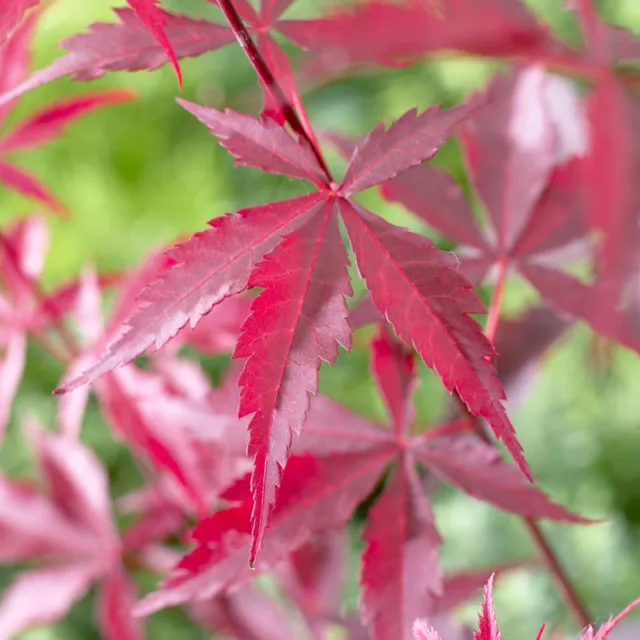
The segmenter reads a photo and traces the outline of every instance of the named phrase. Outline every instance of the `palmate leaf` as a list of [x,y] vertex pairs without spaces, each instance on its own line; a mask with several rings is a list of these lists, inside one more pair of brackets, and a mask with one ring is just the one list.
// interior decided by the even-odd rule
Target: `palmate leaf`
[[[528,468],[502,404],[504,394],[493,368],[494,351],[469,313],[481,313],[485,310],[449,255],[438,252],[426,238],[392,226],[364,211],[346,195],[388,179],[433,155],[449,130],[480,103],[478,99],[447,111],[429,110],[419,116],[412,110],[387,130],[379,126],[356,150],[341,186],[313,179],[319,191],[292,200],[245,210],[212,221],[212,227],[175,246],[168,254],[171,266],[141,293],[139,307],[125,323],[126,331],[111,345],[106,356],[79,377],[64,384],[59,392],[70,391],[131,360],[150,347],[160,348],[188,323],[194,327],[216,304],[248,287],[263,287],[242,330],[235,356],[248,358],[242,376],[241,416],[252,416],[248,451],[254,458],[253,488],[255,501],[251,561],[255,562],[277,493],[277,488],[294,436],[302,431],[310,395],[316,393],[319,362],[335,360],[338,344],[348,348],[351,339],[344,297],[351,294],[346,272],[347,258],[335,217],[340,213],[374,302],[408,346],[416,346],[423,360],[440,374],[449,392],[456,390],[474,415],[485,417],[527,474]],[[258,122],[230,111],[224,112],[188,105],[240,162],[274,172],[312,179],[319,167],[308,149],[272,121]]]
[[[369,487],[375,486],[377,478],[368,475],[371,464],[379,478],[391,463],[394,467],[382,494],[370,509],[364,532],[365,551],[361,576],[364,618],[375,640],[385,640],[390,636],[408,639],[414,617],[434,611],[434,599],[443,587],[437,554],[439,538],[425,488],[420,480],[418,468],[422,462],[427,469],[476,498],[496,505],[504,511],[550,518],[560,522],[586,522],[549,500],[541,491],[529,485],[516,468],[500,461],[498,452],[477,439],[463,438],[452,440],[427,433],[411,436],[411,412],[405,408],[402,424],[390,404],[390,429],[369,423],[320,395],[311,406],[303,435],[292,445],[293,455],[284,472],[280,493],[256,568],[260,571],[271,570],[287,550],[296,548],[303,536],[306,542],[326,529],[343,505],[331,477],[346,483],[342,500],[355,501],[351,483],[365,473]],[[143,605],[143,613],[176,604],[214,596],[242,585],[250,573],[242,558],[251,543],[251,514],[250,483],[248,476],[222,497],[233,504],[205,521],[195,536],[200,546],[179,563],[159,592],[149,597],[150,609]],[[381,391],[399,407],[409,404],[416,381],[408,366],[407,349],[383,330],[373,345],[373,366],[393,381],[404,380],[400,385],[381,384]],[[468,580],[456,591],[469,592]],[[304,532],[297,526],[301,518],[305,524]],[[460,469],[455,458],[460,451]],[[323,495],[321,508],[316,500]],[[316,484],[325,482],[324,491]],[[456,603],[455,589],[450,598]],[[477,587],[476,577],[470,581]]]

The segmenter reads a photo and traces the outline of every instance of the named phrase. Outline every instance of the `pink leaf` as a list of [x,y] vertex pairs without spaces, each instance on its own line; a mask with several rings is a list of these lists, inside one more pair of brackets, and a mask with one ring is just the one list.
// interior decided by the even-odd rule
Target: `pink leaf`
[[159,8],[159,0],[126,0],[139,19],[147,28],[164,51],[174,68],[177,76],[180,87],[182,87],[182,76],[179,64],[173,46],[168,37],[166,30],[167,25],[164,12]]
[[21,573],[5,592],[0,608],[0,640],[11,640],[21,631],[36,626],[49,625],[63,618],[74,603],[81,598],[94,578],[90,565],[82,564],[32,570]]
[[201,624],[217,634],[222,633],[237,640],[294,640],[296,637],[291,627],[291,617],[273,598],[268,596],[255,586],[248,586],[230,593],[222,595],[212,600],[196,603],[191,608],[191,615]]
[[640,597],[624,609],[623,611],[614,618],[610,618],[608,622],[604,623],[596,633],[593,629],[590,625],[581,636],[580,640],[605,640],[620,621],[624,618],[634,609],[640,605]]
[[21,331],[9,331],[0,336],[0,379],[2,383],[0,387],[0,442],[2,441],[10,416],[12,404],[18,389],[23,373],[26,355],[26,337]]
[[341,185],[341,192],[345,195],[351,195],[387,180],[433,156],[450,135],[452,128],[469,115],[471,111],[479,106],[481,100],[475,99],[466,104],[443,111],[438,107],[432,107],[418,116],[416,109],[409,111],[391,125],[387,131],[382,123],[370,132],[361,144],[356,145]]
[[390,322],[398,335],[406,344],[415,347],[427,366],[437,371],[449,392],[457,391],[473,415],[482,416],[488,421],[497,437],[503,439],[509,451],[527,477],[531,475],[514,430],[502,404],[505,396],[493,366],[494,350],[482,334],[479,325],[468,314],[485,312],[483,306],[466,280],[458,274],[450,255],[436,250],[427,238],[393,226],[356,205],[342,200],[341,209],[358,265],[377,308]]
[[20,24],[24,17],[26,11],[38,4],[39,0],[3,0],[0,10],[0,48]]
[[130,90],[117,89],[94,94],[87,94],[56,103],[37,113],[5,136],[0,142],[0,151],[7,153],[26,149],[43,144],[60,135],[65,127],[78,118],[96,109],[112,104],[132,100],[135,96]]
[[47,483],[52,501],[68,519],[79,527],[93,532],[104,546],[101,552],[107,556],[104,560],[109,561],[108,554],[115,543],[115,533],[111,520],[111,510],[108,479],[104,469],[94,453],[79,441],[46,432],[36,424],[30,424],[31,436],[35,443],[40,467]]
[[471,246],[486,251],[490,250],[476,221],[472,211],[460,187],[449,174],[428,165],[421,165],[408,170],[382,185],[381,192],[387,200],[400,203],[425,221],[428,225],[454,242]]
[[[284,472],[278,500],[271,518],[270,535],[266,537],[256,568],[261,571],[269,569],[291,552],[309,540],[315,534],[343,527],[350,518],[354,509],[372,490],[382,470],[390,462],[390,455],[386,448],[364,454],[343,455],[314,459],[308,456],[290,459]],[[247,557],[251,543],[249,478],[247,477],[225,495],[228,500],[242,501],[242,506],[220,511],[200,523],[192,535],[201,545],[179,564],[161,590],[146,597],[135,610],[140,615],[146,615],[163,608],[197,600],[205,600],[229,588],[249,581],[255,574],[248,568]]]
[[[52,502],[29,487],[20,485],[0,476],[0,537],[4,543],[0,546],[0,560],[4,563],[19,562],[42,556],[53,556],[90,555],[95,552],[95,535],[89,535],[86,530],[79,530]],[[43,522],[47,523],[46,527],[41,526]]]
[[[4,94],[20,84],[26,77],[30,69],[32,56],[30,47],[35,27],[40,13],[35,11],[28,16],[5,43],[0,46],[0,95]],[[0,108],[0,123],[3,125],[14,104],[7,104]]]
[[265,289],[251,306],[251,314],[243,326],[233,357],[248,358],[238,383],[242,389],[239,412],[240,417],[254,414],[249,427],[248,455],[254,456],[254,473],[252,479],[254,509],[252,518],[254,542],[251,549],[250,562],[255,564],[293,438],[300,434],[309,405],[309,395],[317,393],[318,375],[321,361],[333,363],[338,353],[338,343],[348,350],[352,343],[345,297],[352,294],[347,270],[348,258],[341,239],[333,202],[315,206],[314,217],[290,235],[257,265],[248,284]]
[[493,583],[494,577],[492,574],[485,588],[485,592],[478,624],[478,631],[474,632],[474,640],[502,640],[500,631],[498,627],[493,604]]
[[429,626],[426,621],[422,620],[416,620],[413,626],[413,636],[415,640],[441,640],[441,638],[435,629]]
[[398,437],[402,437],[410,429],[413,417],[412,397],[417,381],[415,373],[415,365],[413,353],[392,337],[386,327],[381,327],[377,337],[372,341],[372,360],[373,372],[388,410],[392,425]]
[[104,640],[140,640],[142,637],[140,621],[133,617],[132,610],[136,600],[135,586],[122,570],[117,568],[108,574],[101,584],[98,599],[98,606],[97,616]]
[[[119,22],[113,23],[94,23],[89,28],[89,33],[75,35],[60,44],[70,54],[56,60],[47,67],[36,72],[11,90],[0,96],[0,106],[33,89],[63,76],[72,75],[74,80],[90,80],[100,77],[109,71],[135,71],[144,69],[153,70],[163,66],[168,60],[165,49],[156,41],[132,10],[125,8],[114,9]],[[165,32],[177,58],[194,57],[219,48],[233,41],[234,37],[230,29],[221,25],[160,10],[165,26]]]
[[300,226],[311,216],[313,208],[322,198],[322,194],[314,193],[299,198],[244,210],[215,219],[210,224],[212,228],[195,234],[192,238],[175,246],[168,255],[176,264],[140,293],[139,299],[143,304],[126,323],[128,329],[109,349],[105,356],[81,376],[63,386],[58,392],[68,392],[128,362],[153,345],[157,350],[173,338],[182,327],[189,323],[192,328],[217,304],[229,296],[241,292],[247,287],[250,275],[256,263],[278,243],[282,237]]
[[310,181],[318,185],[324,184],[323,172],[310,148],[294,140],[283,127],[270,119],[260,121],[250,116],[243,115],[226,108],[224,113],[211,108],[204,107],[179,99],[178,103],[191,113],[210,129],[211,133],[219,139],[223,147],[236,158],[238,163],[259,168],[272,173],[282,174]]
[[549,500],[543,492],[527,483],[516,468],[503,462],[497,449],[474,438],[466,437],[433,439],[426,444],[415,449],[416,457],[447,482],[459,488],[472,497],[488,502],[505,511],[533,518],[546,518],[562,522],[579,523],[587,523],[592,522],[576,515]]
[[[170,413],[167,409],[165,390],[157,379],[133,367],[128,367],[108,376],[99,383],[97,390],[101,408],[113,429],[123,437],[138,452],[148,459],[158,468],[168,471],[185,491],[189,499],[195,506],[199,513],[205,513],[207,509],[207,498],[199,476],[195,450],[189,444],[184,422],[188,417],[185,406],[181,412]],[[148,401],[155,402],[161,410],[154,414],[149,410]],[[204,422],[202,414],[198,415],[200,422]]]
[[9,188],[28,198],[35,199],[59,215],[67,216],[67,211],[64,205],[53,196],[49,192],[35,177],[12,164],[0,161],[0,183]]
[[412,623],[423,612],[429,597],[441,594],[442,578],[438,560],[437,548],[441,540],[434,523],[434,517],[411,460],[403,458],[388,483],[382,495],[370,511],[363,535],[367,546],[364,554],[361,580],[362,588],[362,613],[364,622],[368,625],[374,640],[393,638],[399,640],[412,640]]

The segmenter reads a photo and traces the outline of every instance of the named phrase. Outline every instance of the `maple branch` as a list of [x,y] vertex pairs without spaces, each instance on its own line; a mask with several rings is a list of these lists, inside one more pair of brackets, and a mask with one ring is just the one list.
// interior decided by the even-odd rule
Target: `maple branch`
[[500,319],[501,308],[503,299],[504,291],[508,269],[508,263],[506,258],[502,258],[498,263],[498,271],[494,290],[488,315],[485,333],[490,342],[494,344]]
[[522,518],[526,529],[548,569],[549,573],[554,577],[557,586],[562,594],[578,628],[583,629],[590,625],[591,619],[577,593],[574,586],[561,565],[554,551],[545,535],[540,528],[539,524],[535,520],[528,518]]
[[237,40],[249,59],[263,85],[267,89],[282,111],[284,118],[291,127],[293,131],[306,140],[319,163],[329,183],[333,182],[332,175],[314,136],[310,135],[276,79],[269,66],[257,47],[235,7],[232,0],[218,0],[218,4]]
[[[573,585],[559,561],[549,541],[534,519],[523,517],[523,522],[528,533],[547,569],[554,579],[559,590],[563,596],[570,612],[579,628],[585,628],[590,624],[591,620]],[[501,259],[498,264],[498,273],[492,298],[485,332],[488,339],[493,343],[498,329],[508,266],[507,259]],[[456,399],[463,412],[474,424],[477,435],[484,441],[495,447],[495,442],[489,435],[480,421],[470,414],[460,397],[456,395]]]

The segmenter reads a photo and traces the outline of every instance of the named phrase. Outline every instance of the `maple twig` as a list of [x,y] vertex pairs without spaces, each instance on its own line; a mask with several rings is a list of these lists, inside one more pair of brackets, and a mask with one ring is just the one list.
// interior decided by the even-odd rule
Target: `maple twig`
[[329,183],[334,182],[327,164],[314,136],[310,135],[300,119],[296,111],[286,96],[267,63],[249,33],[242,19],[235,8],[232,0],[218,0],[218,4],[236,38],[255,70],[260,80],[282,111],[283,116],[294,132],[306,140],[324,172]]
[[[529,535],[548,571],[555,581],[558,589],[564,597],[567,606],[579,628],[584,628],[590,624],[590,618],[573,585],[557,557],[549,541],[534,519],[523,517],[522,520]],[[485,332],[488,339],[493,343],[498,329],[508,267],[507,261],[503,259],[498,264],[498,273],[488,315],[487,326]],[[466,406],[456,393],[456,399],[463,413],[473,422],[477,435],[488,444],[495,446],[495,442],[489,435],[479,420],[470,414]]]
[[573,616],[574,620],[580,629],[587,627],[592,622],[572,583],[560,563],[555,553],[548,540],[536,521],[530,518],[523,518],[524,524],[540,555],[544,561],[550,574],[554,577],[557,586],[564,597],[568,607]]
[[498,263],[498,271],[494,290],[488,316],[485,333],[490,342],[494,344],[499,323],[508,267],[507,260],[503,258]]

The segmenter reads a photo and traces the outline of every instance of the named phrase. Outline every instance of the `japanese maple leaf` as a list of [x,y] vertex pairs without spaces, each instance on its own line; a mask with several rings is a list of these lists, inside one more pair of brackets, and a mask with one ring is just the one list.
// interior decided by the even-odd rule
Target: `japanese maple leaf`
[[93,582],[100,582],[97,617],[106,638],[140,638],[136,622],[130,614],[133,597],[132,584],[122,572],[118,537],[111,519],[107,477],[100,463],[84,445],[68,438],[48,433],[38,427],[31,425],[30,433],[35,444],[38,463],[48,491],[48,496],[7,478],[0,478],[0,529],[2,533],[3,547],[0,557],[3,563],[43,561],[40,566],[20,572],[4,593],[0,606],[0,639],[9,640],[22,630],[36,625],[51,624],[64,617],[72,605],[84,595]]
[[[111,90],[88,94],[56,102],[35,113],[9,130],[4,129],[0,136],[0,183],[24,196],[35,200],[58,213],[65,213],[65,208],[36,177],[13,163],[9,158],[12,153],[20,152],[40,146],[59,136],[66,126],[83,115],[107,105],[131,100],[134,95],[128,90]],[[0,49],[0,94],[9,91],[22,82],[27,75],[31,61],[31,42],[34,30],[39,14],[35,13],[27,18]],[[11,100],[0,107],[0,127],[3,127],[16,102]]]
[[[478,629],[474,633],[474,640],[502,640],[493,605],[493,575],[488,580],[485,590],[484,598],[478,618]],[[597,632],[590,626],[580,635],[580,640],[605,640],[613,629],[631,610],[640,605],[640,598],[632,603],[617,616],[601,626]],[[443,640],[440,636],[429,624],[426,620],[416,620],[413,628],[414,640]],[[544,624],[537,635],[535,640],[542,640],[544,629]]]
[[[462,192],[449,175],[428,165],[420,165],[385,183],[381,191],[387,199],[401,203],[439,232],[460,245],[461,269],[473,281],[480,282],[493,267],[497,272],[496,295],[500,295],[506,274],[513,270],[528,280],[548,303],[557,309],[588,321],[593,329],[636,350],[640,350],[640,335],[628,316],[618,313],[615,327],[603,320],[592,300],[594,289],[555,265],[567,262],[573,248],[578,248],[580,258],[584,254],[578,243],[584,243],[588,229],[584,188],[584,159],[566,157],[582,150],[583,142],[557,120],[547,97],[551,84],[541,67],[529,66],[498,77],[490,88],[491,104],[476,111],[460,128],[462,145],[470,170],[471,180],[488,214],[489,227],[481,227]],[[575,120],[582,118],[578,109]]]
[[309,396],[316,393],[319,363],[335,361],[339,345],[349,349],[351,334],[345,297],[352,294],[347,271],[348,257],[338,229],[338,215],[343,219],[361,273],[376,306],[406,343],[415,347],[427,365],[439,372],[448,391],[456,390],[471,412],[486,419],[527,475],[531,474],[503,405],[504,393],[493,368],[494,350],[469,314],[485,311],[469,283],[459,273],[453,256],[437,251],[426,237],[397,228],[367,211],[351,196],[386,180],[433,156],[451,130],[478,102],[443,111],[433,107],[420,115],[411,110],[386,130],[380,125],[355,150],[340,186],[325,174],[309,146],[295,140],[273,120],[260,121],[228,111],[223,113],[184,102],[184,106],[205,123],[238,162],[311,182],[319,190],[294,199],[248,209],[211,221],[211,228],[174,247],[168,257],[177,264],[141,293],[142,309],[126,321],[128,329],[109,349],[107,355],[77,379],[63,386],[61,392],[72,390],[128,362],[151,346],[161,347],[188,323],[193,327],[219,302],[250,287],[263,287],[263,291],[254,301],[233,355],[247,359],[241,378],[240,416],[251,415],[248,452],[254,457],[254,544],[249,555],[253,564],[260,548],[290,446],[301,431],[309,405]]
[[[365,498],[390,464],[394,464],[384,491],[370,509],[363,535],[366,546],[362,561],[362,615],[374,639],[392,638],[411,639],[411,624],[443,590],[437,552],[440,541],[429,500],[419,476],[420,466],[471,495],[512,513],[569,522],[585,522],[554,503],[527,482],[517,468],[503,463],[497,450],[472,437],[442,438],[436,433],[411,436],[411,396],[416,382],[410,350],[389,335],[385,328],[373,344],[373,367],[390,417],[390,429],[368,423],[320,395],[312,406],[304,433],[294,448],[294,455],[286,467],[269,530],[256,569],[266,571],[309,540],[312,535],[344,526],[355,506]],[[251,542],[249,479],[222,496],[239,504],[217,513],[200,523],[191,537],[199,546],[179,563],[161,589],[144,600],[138,611],[148,613],[160,608],[209,597],[243,583],[250,574],[241,559]]]

